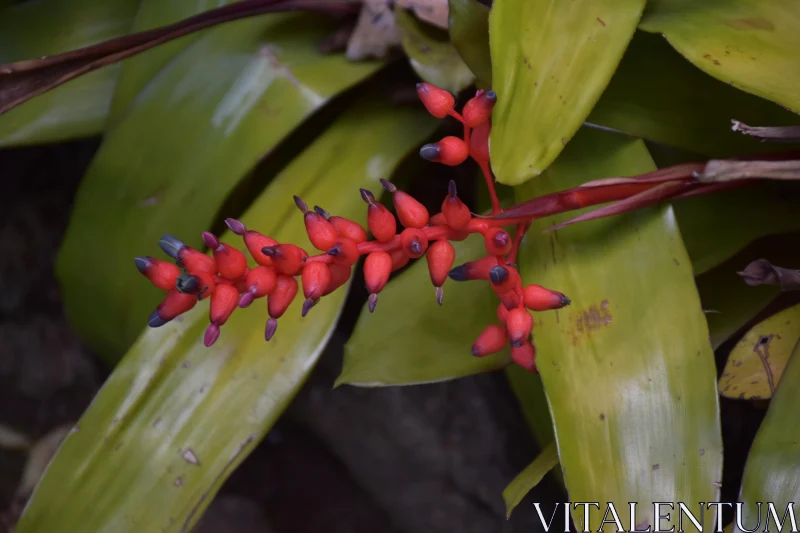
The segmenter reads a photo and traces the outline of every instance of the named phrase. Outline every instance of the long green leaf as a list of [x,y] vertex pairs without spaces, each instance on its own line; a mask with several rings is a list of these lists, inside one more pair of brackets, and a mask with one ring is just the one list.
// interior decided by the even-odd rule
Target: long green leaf
[[489,49],[489,8],[481,4],[476,0],[449,0],[449,29],[450,39],[461,57],[480,82],[484,88],[491,88],[492,76],[491,59]]
[[329,98],[373,72],[380,63],[350,63],[341,55],[320,55],[315,44],[330,28],[324,18],[308,15],[272,15],[230,23],[210,31],[179,55],[138,98],[135,106],[105,140],[78,191],[73,216],[56,265],[71,326],[99,353],[112,356],[121,354],[139,334],[147,316],[157,302],[157,293],[140,289],[140,275],[130,265],[131,258],[151,248],[165,232],[186,237],[188,246],[201,247],[200,233],[209,227],[225,198],[248,171],[304,119],[327,102]]
[[[502,368],[509,363],[508,351],[481,358],[472,357],[470,350],[475,339],[488,324],[496,321],[497,298],[485,282],[449,282],[445,284],[445,297],[443,307],[437,304],[425,259],[418,261],[396,279],[391,281],[380,295],[378,306],[373,314],[363,309],[354,332],[345,349],[343,370],[336,383],[371,387],[395,385],[406,385],[442,381]],[[464,241],[456,243],[457,265],[486,255],[483,240],[479,235],[473,235]]]
[[[60,0],[44,0],[0,8],[0,64],[21,60],[32,59],[80,48],[122,35],[128,32],[133,20],[139,0],[78,0],[67,2]],[[115,64],[90,73],[42,95],[0,116],[0,146],[36,144],[94,135],[103,131],[119,69]]]
[[534,487],[543,479],[545,475],[557,465],[559,461],[558,456],[558,450],[555,442],[551,441],[542,451],[539,456],[512,480],[503,492],[503,496],[506,506],[508,517],[513,510]]
[[[755,528],[763,531],[776,525],[774,519],[781,521],[790,503],[795,509],[790,522],[783,524],[791,529],[796,529],[796,504],[800,495],[800,471],[796,468],[800,459],[800,419],[796,416],[800,405],[800,397],[797,393],[797,388],[800,383],[800,342],[798,342],[767,412],[750,450],[745,469],[739,500],[744,503],[740,524],[735,524],[734,533],[741,533],[740,525],[750,530],[758,520],[762,525]],[[768,509],[771,502],[777,517]]]
[[800,84],[800,72],[797,61],[797,51],[800,47],[800,4],[792,0],[728,0],[723,2],[686,0],[650,0],[640,26],[644,30],[662,34],[678,51],[699,68],[724,82],[746,91],[778,103],[800,113],[800,95],[796,89]]
[[[189,531],[226,478],[258,443],[300,387],[321,352],[339,314],[346,287],[323,299],[304,320],[300,318],[300,297],[280,320],[277,334],[269,344],[263,338],[266,311],[264,303],[236,311],[222,329],[222,335],[211,350],[202,346],[202,334],[208,322],[206,304],[200,304],[181,320],[144,332],[116,369],[68,438],[48,469],[19,524],[17,533],[52,532],[176,533]],[[277,239],[308,246],[303,224],[290,195],[300,193],[308,202],[323,203],[331,212],[364,223],[366,211],[357,188],[371,187],[431,132],[436,123],[419,111],[369,104],[353,108],[284,170],[243,216],[244,223]],[[222,240],[241,248],[241,239],[227,233]],[[138,291],[148,282],[141,277]]]
[[505,0],[495,4],[490,14],[490,39],[493,88],[498,93],[498,102],[494,109],[491,142],[492,167],[500,184],[517,185],[541,173],[558,155],[587,117],[611,78],[636,28],[644,5],[644,0],[579,0],[567,2],[560,0]]
[[[671,208],[662,206],[607,219],[593,221],[545,234],[541,231],[576,214],[570,213],[534,222],[521,250],[522,277],[563,292],[573,300],[571,306],[557,312],[538,315],[534,333],[540,370],[553,417],[563,472],[572,501],[614,502],[617,509],[628,508],[628,502],[637,502],[645,509],[652,509],[652,502],[685,502],[716,501],[721,472],[721,443],[714,360],[689,261]],[[638,174],[655,168],[642,142],[594,130],[583,130],[547,172],[519,190],[519,201],[605,176]],[[593,514],[585,525],[581,509],[573,512],[578,527],[598,528],[602,515]],[[636,525],[621,517],[626,529]]]

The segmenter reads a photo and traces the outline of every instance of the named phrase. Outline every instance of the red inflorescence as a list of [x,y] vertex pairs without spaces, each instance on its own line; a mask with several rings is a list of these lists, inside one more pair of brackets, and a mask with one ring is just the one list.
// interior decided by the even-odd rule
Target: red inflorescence
[[[244,245],[257,265],[250,269],[245,254],[206,231],[201,237],[212,253],[211,257],[166,234],[158,244],[175,261],[177,265],[149,257],[137,257],[134,264],[159,289],[167,291],[166,297],[149,318],[150,327],[159,327],[193,308],[199,300],[210,298],[209,325],[203,337],[205,346],[213,345],[236,307],[248,307],[257,299],[266,298],[268,315],[264,333],[267,342],[276,334],[278,322],[302,288],[304,300],[301,313],[303,317],[323,298],[345,284],[351,276],[354,264],[363,256],[369,311],[374,313],[380,294],[393,272],[407,265],[410,260],[425,257],[438,303],[443,306],[444,284],[448,277],[455,281],[478,280],[488,284],[500,298],[496,316],[501,324],[488,325],[472,346],[472,354],[481,357],[499,352],[510,344],[512,362],[536,373],[536,352],[532,339],[534,320],[529,311],[544,311],[562,308],[571,302],[565,295],[534,284],[523,287],[515,262],[519,245],[530,220],[501,221],[475,217],[458,197],[455,182],[451,182],[440,212],[431,216],[424,205],[386,180],[380,180],[383,187],[390,193],[397,217],[366,188],[359,191],[367,206],[367,227],[375,240],[368,240],[367,228],[340,216],[332,216],[318,205],[312,209],[296,195],[294,201],[303,214],[305,227],[312,245],[322,253],[312,256],[300,247],[248,230],[242,222],[230,218],[225,221],[233,234],[243,237]],[[427,160],[455,166],[472,157],[482,169],[492,201],[493,215],[502,212],[489,165],[490,114],[498,96],[492,91],[480,91],[464,105],[461,115],[454,110],[455,100],[452,94],[424,82],[417,86],[418,95],[429,112],[440,119],[450,115],[464,125],[464,138],[448,137],[422,147],[419,154]],[[483,236],[487,256],[454,267],[456,253],[451,241],[461,241],[474,232]],[[516,224],[515,237],[501,226]],[[398,234],[397,218],[405,229]]]

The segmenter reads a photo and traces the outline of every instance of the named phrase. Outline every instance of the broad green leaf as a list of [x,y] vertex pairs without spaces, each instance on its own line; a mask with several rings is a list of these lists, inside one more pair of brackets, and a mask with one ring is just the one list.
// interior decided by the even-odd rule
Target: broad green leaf
[[493,89],[498,93],[498,100],[493,112],[493,126],[490,140],[493,170],[499,183],[517,185],[540,174],[558,155],[587,117],[611,78],[636,28],[644,5],[644,0],[579,0],[567,2],[560,0],[505,0],[495,4],[490,14],[490,36]]
[[476,0],[449,0],[449,30],[450,40],[463,60],[480,82],[486,89],[491,88],[492,76],[491,59],[489,49],[489,8],[481,4]]
[[773,396],[794,348],[800,338],[800,304],[781,311],[753,326],[732,349],[729,355],[722,375],[719,381],[720,394],[725,397],[748,400],[767,399]]
[[[204,32],[197,32],[176,40],[165,43],[123,62],[122,67],[112,100],[109,120],[112,124],[116,124],[130,104],[151,79],[173,58],[182,50],[201,36]],[[144,31],[174,23],[202,12],[228,4],[231,0],[171,0],[166,2],[162,0],[141,0],[130,32]]]
[[[27,2],[0,9],[0,64],[45,56],[80,48],[122,35],[129,31],[139,0],[44,0],[35,2]],[[0,116],[0,146],[10,146],[36,144],[95,135],[103,131],[119,69],[119,65],[111,65],[80,77],[23,104]]]
[[726,157],[750,153],[791,149],[789,145],[777,143],[762,143],[752,138],[731,130],[731,119],[737,119],[749,124],[780,125],[797,124],[800,119],[794,114],[771,102],[746,93],[709,76],[692,65],[666,43],[661,36],[637,32],[630,44],[607,88],[587,119],[587,122],[625,132],[630,135],[677,147],[710,157]]
[[[769,530],[783,519],[789,505],[794,506],[783,525],[789,529],[796,529],[796,503],[800,497],[800,470],[796,467],[800,459],[800,418],[796,415],[800,409],[800,395],[796,394],[800,382],[800,343],[798,343],[786,368],[783,377],[751,447],[745,467],[742,485],[738,501],[744,503],[741,519],[743,527]],[[753,526],[759,519],[759,511],[764,521],[762,526]],[[740,527],[734,527],[734,533],[741,533]]]
[[[501,368],[509,364],[508,350],[479,359],[471,355],[471,346],[482,330],[491,323],[496,322],[497,297],[486,283],[479,281],[457,282],[450,280],[444,285],[445,295],[443,307],[437,304],[426,261],[422,258],[390,283],[381,293],[375,313],[370,313],[366,307],[362,311],[354,332],[345,349],[343,370],[335,383],[371,387],[427,383],[448,380]],[[454,243],[457,252],[456,265],[485,256],[483,239],[478,235],[472,235],[465,241]]]
[[503,492],[503,498],[506,505],[506,512],[508,518],[513,510],[534,487],[539,484],[546,474],[558,464],[558,450],[555,442],[551,441],[541,452],[539,456],[517,475],[509,484]]
[[320,55],[315,44],[330,29],[321,17],[295,14],[265,16],[226,24],[213,29],[191,45],[152,81],[123,119],[107,136],[87,173],[77,195],[73,215],[56,265],[71,326],[99,353],[113,357],[123,352],[140,332],[144,319],[157,302],[156,293],[136,289],[141,286],[140,274],[131,265],[131,258],[151,250],[163,233],[179,234],[189,246],[202,247],[201,232],[209,227],[228,194],[254,165],[307,117],[336,94],[375,71],[379,63],[350,63],[341,55]]
[[800,4],[792,0],[730,0],[723,2],[700,2],[693,0],[651,0],[640,25],[643,30],[663,34],[673,47],[699,68],[720,80],[748,92],[776,102],[796,112],[800,112],[800,95],[796,89],[800,84],[800,71],[798,67],[797,52],[800,47]]
[[510,385],[519,402],[523,414],[537,442],[542,448],[554,440],[553,426],[542,381],[540,375],[532,373],[516,365],[510,365],[506,370],[506,375]]
[[408,11],[397,5],[394,12],[396,21],[400,34],[403,48],[414,71],[424,80],[436,86],[454,93],[458,93],[472,83],[475,77],[463,60],[454,46],[447,39],[447,33],[432,27],[421,22]]
[[[173,533],[189,531],[224,481],[257,444],[285,408],[315,364],[336,321],[347,291],[344,287],[324,299],[302,320],[299,297],[280,320],[276,336],[267,344],[263,337],[266,310],[262,301],[248,309],[238,309],[222,329],[222,335],[211,350],[202,346],[202,335],[207,323],[208,304],[200,304],[182,319],[144,332],[115,370],[50,465],[17,528],[17,533],[80,531],[126,533],[156,532]],[[308,245],[302,220],[293,202],[291,193],[301,193],[308,202],[323,203],[331,212],[364,223],[366,212],[357,188],[371,187],[398,164],[436,125],[425,113],[370,103],[352,108],[277,177],[241,218],[244,223],[281,241]],[[222,240],[241,248],[241,239],[226,233]],[[134,290],[146,290],[147,281],[142,277]]]
[[[716,501],[721,473],[722,451],[713,354],[687,254],[670,206],[658,206],[619,216],[579,224],[545,234],[542,230],[577,214],[572,212],[534,222],[521,249],[520,267],[523,278],[563,292],[573,301],[569,307],[555,312],[537,314],[534,332],[539,367],[552,414],[566,486],[572,500],[613,502],[617,509],[627,508],[630,501],[639,502],[642,509],[652,509],[652,502],[683,502]],[[642,141],[595,130],[582,130],[546,173],[518,190],[519,201],[602,177],[639,174],[655,168]],[[579,509],[572,514],[579,528],[597,529],[603,515],[591,514],[587,525]],[[626,529],[632,528],[628,516],[620,517]],[[706,516],[706,525],[714,520]]]

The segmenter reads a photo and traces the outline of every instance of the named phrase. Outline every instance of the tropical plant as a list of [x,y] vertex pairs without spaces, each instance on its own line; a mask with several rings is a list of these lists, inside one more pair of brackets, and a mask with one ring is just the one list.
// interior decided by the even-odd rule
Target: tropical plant
[[[798,164],[790,142],[797,141],[800,103],[800,5],[790,0],[599,0],[497,0],[491,7],[475,0],[450,0],[447,33],[425,20],[426,8],[441,9],[441,2],[399,3],[271,0],[237,2],[203,13],[206,2],[46,0],[7,5],[0,16],[0,145],[11,146],[101,134],[104,140],[82,182],[56,268],[71,326],[115,369],[95,400],[63,443],[18,522],[17,531],[189,531],[217,490],[279,417],[315,365],[341,313],[352,267],[363,254],[368,297],[349,341],[338,385],[374,387],[421,384],[504,370],[543,453],[505,491],[509,512],[546,473],[560,463],[560,479],[573,501],[627,503],[685,502],[710,525],[719,519],[697,503],[720,501],[723,461],[719,397],[771,401],[746,465],[726,465],[737,485],[725,488],[731,502],[741,492],[747,526],[759,501],[785,504],[799,497],[793,386],[800,350],[797,286]],[[474,181],[439,180],[435,204],[423,205],[404,191],[413,173],[433,172],[414,155],[455,166],[472,156]],[[377,48],[392,44],[394,31],[406,58],[352,60],[371,35]],[[342,33],[337,21],[352,19],[363,9],[346,53],[319,48]],[[596,530],[604,517],[572,510],[576,525]],[[394,215],[374,195],[379,181],[392,195]],[[256,309],[232,312],[266,296],[270,319]],[[158,242],[179,267],[147,255]],[[421,101],[391,102],[415,84]],[[446,276],[461,282],[441,298]],[[146,288],[139,271],[161,289]],[[309,244],[323,253],[309,258]],[[406,229],[398,234],[394,213]]]

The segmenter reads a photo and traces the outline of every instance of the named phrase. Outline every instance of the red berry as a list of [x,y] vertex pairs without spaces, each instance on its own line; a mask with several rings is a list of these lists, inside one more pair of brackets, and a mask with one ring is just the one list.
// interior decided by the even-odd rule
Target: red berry
[[444,118],[449,112],[453,110],[455,103],[455,99],[453,95],[446,91],[428,83],[424,82],[417,84],[416,88],[418,96],[430,114],[437,118]]
[[455,256],[455,250],[452,244],[446,240],[438,240],[429,246],[426,256],[428,264],[431,281],[435,287],[441,287],[445,282],[454,262]]
[[536,358],[536,351],[534,345],[529,341],[527,341],[519,346],[512,346],[511,351],[511,357],[514,362],[520,366],[531,372],[538,373],[535,360]]
[[304,214],[304,222],[309,239],[312,244],[316,249],[324,251],[329,249],[334,244],[338,237],[336,229],[328,220],[317,212],[309,210],[307,205],[297,196],[294,196],[295,203]]
[[134,258],[135,264],[138,270],[151,281],[152,284],[162,290],[166,291],[175,287],[176,281],[181,272],[179,267],[171,263],[147,256]]
[[393,196],[393,201],[397,215],[402,225],[408,228],[422,228],[427,225],[430,217],[427,208],[409,194],[399,190],[392,184],[386,180],[380,179],[381,183],[387,191],[391,192]]
[[527,310],[523,308],[516,308],[508,311],[508,315],[506,321],[506,326],[512,346],[519,346],[527,340],[531,333],[534,323],[533,318]]
[[505,266],[496,265],[489,270],[489,277],[492,287],[496,294],[501,295],[506,293],[516,288],[520,280],[519,275],[515,268],[507,265]]
[[200,272],[205,272],[212,275],[216,274],[217,270],[216,264],[213,258],[190,247],[184,246],[178,253],[178,261],[189,273],[194,274]]
[[467,102],[462,109],[462,115],[464,120],[464,124],[468,127],[473,128],[485,123],[489,120],[493,108],[498,97],[494,91],[487,91],[481,92]]
[[507,342],[507,336],[506,331],[502,326],[492,324],[486,327],[476,340],[472,347],[472,353],[474,356],[481,357],[498,352],[504,348]]
[[447,136],[438,142],[424,145],[420,150],[420,154],[422,158],[430,161],[444,164],[450,166],[455,166],[459,165],[465,161],[469,154],[469,148],[463,140],[457,137],[451,136]]
[[265,255],[271,257],[274,264],[279,273],[290,275],[290,276],[297,275],[302,267],[305,260],[309,255],[299,247],[291,244],[279,244],[271,246],[266,246],[260,251]]
[[484,233],[484,245],[488,253],[496,256],[505,255],[511,251],[512,245],[512,241],[511,237],[507,232],[500,228],[492,228]]
[[396,221],[394,215],[384,206],[375,200],[374,195],[369,191],[365,189],[361,189],[361,194],[364,201],[368,203],[368,227],[372,233],[379,242],[388,242],[394,239],[396,235]]
[[406,228],[400,235],[400,241],[402,250],[411,258],[418,258],[425,254],[429,244],[428,239],[424,232],[422,230],[415,228]]
[[294,277],[284,274],[277,275],[277,282],[275,290],[269,294],[267,298],[268,304],[268,310],[270,317],[276,319],[281,317],[289,307],[298,292],[298,284]]
[[324,262],[314,261],[306,264],[303,269],[302,276],[303,293],[306,299],[317,300],[321,298],[330,283],[332,276],[330,268]]
[[376,294],[382,291],[388,281],[392,268],[392,259],[390,254],[384,251],[376,251],[368,254],[365,260],[364,265],[365,284],[367,289],[370,294]]
[[238,305],[239,293],[233,285],[225,284],[219,284],[211,297],[210,310],[210,322],[222,327]]
[[193,294],[181,292],[176,289],[172,289],[167,294],[165,298],[151,315],[149,321],[150,327],[158,327],[170,321],[193,308],[196,304],[198,300]]
[[490,280],[490,270],[494,267],[498,266],[498,259],[494,256],[490,255],[475,261],[468,262],[453,269],[449,272],[449,277],[456,281],[483,280]]
[[390,254],[392,259],[392,272],[396,271],[402,268],[408,264],[410,260],[409,255],[402,249],[393,249]]
[[216,267],[216,271],[223,277],[230,280],[235,280],[243,276],[247,269],[247,260],[245,255],[240,251],[225,244],[219,242],[216,236],[208,232],[203,232],[203,239],[206,244],[212,251]]
[[273,265],[272,258],[262,252],[263,248],[278,245],[277,241],[269,237],[255,231],[247,231],[244,235],[244,241],[247,248],[254,260],[260,265],[269,267]]
[[334,216],[329,219],[336,230],[339,237],[347,238],[357,243],[365,242],[368,238],[366,230],[359,224],[343,217]]
[[352,240],[345,238],[341,238],[326,252],[333,257],[333,263],[349,266],[357,262],[360,255],[357,244]]
[[277,284],[277,271],[272,267],[259,266],[253,269],[248,272],[245,280],[246,288],[239,300],[239,307],[246,307],[250,305],[254,299],[264,297],[274,290]]
[[531,284],[523,288],[523,297],[525,306],[532,311],[542,311],[553,310],[562,308],[571,303],[569,299],[563,294],[546,288],[539,285]]
[[469,155],[479,162],[488,163],[490,159],[489,144],[489,136],[491,128],[490,123],[487,122],[473,129],[470,136]]
[[458,230],[466,228],[472,218],[472,215],[469,209],[458,197],[455,181],[450,180],[449,192],[442,204],[442,214],[445,219],[447,225],[452,228]]
[[326,289],[323,294],[323,296],[330,294],[343,285],[348,281],[352,273],[352,266],[333,263],[329,267],[331,274],[331,279]]

